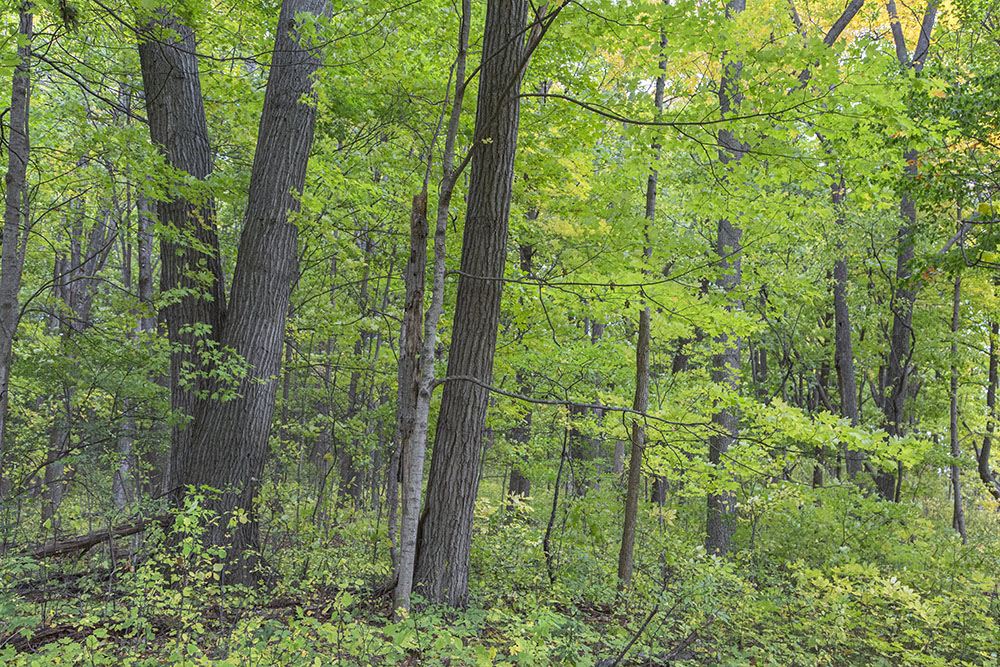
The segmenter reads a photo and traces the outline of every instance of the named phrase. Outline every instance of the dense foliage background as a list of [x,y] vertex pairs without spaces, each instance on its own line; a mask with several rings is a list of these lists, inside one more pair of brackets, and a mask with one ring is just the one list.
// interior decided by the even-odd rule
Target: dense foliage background
[[[495,140],[480,131],[503,110],[478,102],[487,2],[338,0],[291,22],[320,64],[310,94],[287,103],[317,110],[304,187],[282,212],[297,231],[297,262],[268,253],[271,231],[252,237],[255,153],[282,3],[275,0],[38,0],[0,10],[6,204],[0,286],[0,338],[9,339],[0,441],[0,661],[6,664],[421,665],[987,665],[1000,659],[1000,484],[994,474],[1000,267],[997,230],[1000,16],[993,0],[935,0],[922,4],[843,2],[578,0],[528,7],[526,29],[515,40],[525,53],[508,230],[498,251],[505,264],[492,377],[449,377],[459,277],[480,228],[466,219],[471,173]],[[425,516],[471,538],[465,600],[422,594],[419,555],[413,607],[399,609],[400,517],[418,519],[396,488],[411,454],[400,398],[415,377],[429,392],[428,471],[443,391],[490,388],[483,437],[468,444],[474,461],[437,460],[472,486],[473,520],[448,522],[450,507],[428,507]],[[225,485],[179,483],[171,448],[203,423],[178,408],[177,389],[192,392],[204,414],[264,387],[274,393],[274,412],[250,503],[227,505]],[[171,306],[209,302],[214,276],[227,291],[253,250],[260,269],[278,263],[292,287],[279,340],[280,372],[261,376],[243,351],[207,335],[198,320],[176,334]],[[212,169],[202,178],[178,167],[149,136],[149,67],[140,63],[140,45],[178,44],[192,31],[194,71],[167,73],[200,82]],[[433,375],[405,376],[407,311],[425,336],[411,347]],[[237,451],[221,440],[200,446],[224,468]],[[189,202],[186,229],[162,213],[170,202]],[[283,306],[264,283],[246,302]],[[179,284],[160,276],[182,254],[187,262]],[[435,339],[423,330],[438,297],[442,311]],[[417,203],[422,191],[429,227],[415,238]],[[30,82],[30,102],[18,102],[18,78]],[[31,147],[17,143],[20,108]],[[514,100],[518,83],[499,80],[503,95]],[[621,548],[631,516],[635,547]],[[198,231],[217,234],[217,252]]]

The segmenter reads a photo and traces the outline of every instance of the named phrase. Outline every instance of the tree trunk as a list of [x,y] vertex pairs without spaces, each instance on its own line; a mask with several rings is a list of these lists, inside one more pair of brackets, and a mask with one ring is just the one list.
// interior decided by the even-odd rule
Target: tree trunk
[[[183,486],[192,482],[186,462],[191,456],[191,437],[194,431],[189,422],[194,416],[196,397],[204,381],[200,373],[190,371],[201,368],[199,347],[217,338],[225,311],[225,297],[215,224],[215,202],[208,197],[196,202],[177,195],[170,199],[155,202],[158,224],[172,232],[161,236],[161,293],[173,296],[163,312],[171,347],[170,372],[171,408],[177,418],[171,433],[171,450],[167,487],[174,501],[179,502],[185,491]],[[211,173],[211,154],[199,75],[194,32],[175,16],[164,12],[149,21],[141,30],[139,52],[150,137],[163,154],[167,166],[203,182]]]
[[[730,491],[709,492],[707,497],[706,534],[706,550],[711,554],[725,556],[729,551],[735,512],[735,499]],[[715,284],[728,296],[741,285],[741,242],[742,230],[727,217],[718,220],[716,250],[722,272]],[[727,453],[739,436],[739,420],[735,407],[727,407],[712,415],[714,433],[709,437],[709,461],[716,469],[721,479],[725,474]],[[738,392],[741,352],[741,340],[733,333],[723,333],[716,337],[716,343],[722,350],[712,356],[712,381],[718,384],[724,384],[730,392]],[[741,62],[728,62],[725,66],[719,89],[720,110],[723,117],[738,110],[742,97],[737,88],[742,69]],[[730,130],[720,130],[718,138],[720,146],[719,157],[723,166],[741,159],[745,149]],[[727,19],[745,10],[745,0],[730,0],[726,7]],[[741,309],[743,305],[734,297],[730,296],[725,310],[732,312]]]
[[31,225],[26,172],[30,154],[29,121],[33,25],[32,2],[24,2],[20,8],[19,17],[17,59],[12,78],[11,104],[7,112],[9,118],[8,165],[5,177],[6,197],[0,253],[0,500],[7,497],[7,483],[4,477],[10,378],[13,355],[13,342],[20,319],[19,293],[27,244]]
[[953,527],[960,535],[964,545],[967,541],[966,526],[962,501],[959,460],[960,454],[958,431],[958,342],[957,338],[960,320],[961,275],[955,277],[953,300],[953,309],[951,325],[952,340],[951,345],[950,412],[950,449],[951,461],[950,470],[953,501]]
[[[624,590],[630,587],[634,564],[633,555],[637,518],[638,502],[641,478],[641,466],[645,443],[645,430],[643,417],[635,415],[631,431],[631,444],[622,539],[618,564],[618,590]],[[650,308],[646,307],[640,314],[636,356],[636,387],[632,409],[644,414],[648,408],[649,390]]]
[[996,400],[998,381],[998,356],[997,346],[1000,335],[1000,324],[996,321],[992,321],[990,326],[989,349],[989,373],[986,400],[987,410],[987,419],[985,433],[981,450],[977,451],[977,467],[980,478],[987,490],[995,499],[1000,500],[1000,483],[995,476],[990,467],[990,459],[993,435],[995,431],[996,421]]
[[[519,89],[524,66],[524,34],[528,5],[522,0],[489,0],[487,7],[476,121],[474,156],[472,160],[459,283],[447,372],[448,377],[469,377],[486,384],[491,382],[500,310],[519,115]],[[418,542],[415,580],[423,595],[430,600],[464,607],[468,597],[469,560],[474,505],[479,482],[479,466],[489,390],[476,383],[453,380],[445,384],[428,482],[426,509]]]
[[433,251],[433,272],[430,304],[426,313],[414,388],[416,404],[415,415],[409,435],[401,434],[401,439],[406,445],[402,452],[402,514],[400,524],[399,562],[393,604],[396,609],[408,610],[415,577],[418,544],[421,497],[432,394],[433,390],[438,324],[443,313],[446,265],[446,235],[450,203],[458,175],[453,169],[455,146],[466,88],[465,79],[466,62],[472,13],[470,0],[463,0],[455,69],[456,86],[448,123],[442,160],[442,177],[437,209]]
[[[891,304],[893,320],[886,363],[887,367],[882,408],[889,436],[901,436],[905,434],[904,410],[910,384],[912,345],[915,337],[912,327],[912,317],[916,292],[911,280],[911,265],[915,256],[916,204],[909,192],[904,192],[899,207],[901,222],[897,237],[897,260],[894,289]],[[938,0],[928,0],[916,49],[911,60],[909,56],[897,14],[894,0],[888,0],[887,9],[890,15],[891,27],[899,63],[902,68],[920,72],[925,62],[935,21]],[[897,462],[897,472],[880,471],[876,476],[876,486],[881,497],[886,500],[896,500],[900,491],[898,484],[902,475],[902,465]],[[918,174],[918,150],[910,149],[904,153],[905,164],[904,171],[908,184],[913,184]]]
[[[622,591],[630,586],[633,572],[634,560],[633,555],[641,478],[641,469],[645,443],[645,430],[644,417],[636,415],[631,431],[631,444],[623,523],[623,530],[618,563],[618,590]],[[649,401],[650,311],[648,305],[640,314],[636,347],[636,386],[632,408],[641,414],[647,412]],[[651,168],[648,176],[645,197],[645,219],[643,255],[648,263],[653,251],[649,244],[649,225],[655,221],[656,215],[657,185],[658,173],[655,168]],[[654,103],[658,116],[663,112],[666,62],[661,55],[666,46],[665,33],[661,30],[660,37],[661,59],[658,66],[661,71],[655,82]],[[652,153],[659,158],[660,150],[658,141],[652,143]]]
[[[141,195],[136,201],[137,229],[137,295],[139,318],[136,334],[141,342],[155,330],[155,318],[151,317],[153,307],[152,240],[150,213],[148,200]],[[120,511],[125,510],[129,502],[137,497],[138,485],[130,483],[135,477],[136,457],[134,449],[139,430],[131,402],[127,397],[123,402],[124,422],[118,438],[118,463],[114,473],[112,493],[113,502]],[[131,267],[123,264],[123,284],[130,289],[132,280]],[[122,234],[126,233],[124,229],[119,229]]]
[[[231,350],[241,359],[247,374],[228,383],[205,383],[208,393],[234,392],[230,400],[207,399],[194,401],[194,422],[182,447],[176,442],[172,469],[174,493],[182,493],[186,485],[208,485],[219,491],[206,501],[206,506],[219,514],[219,520],[208,528],[207,541],[227,548],[227,583],[247,583],[255,580],[254,567],[258,560],[259,533],[254,504],[263,470],[274,407],[289,298],[298,269],[298,229],[289,215],[298,211],[313,134],[316,110],[309,97],[320,61],[315,44],[300,44],[294,18],[300,13],[321,15],[328,6],[323,0],[284,0],[276,29],[275,45],[267,84],[228,313],[223,318],[221,284],[216,270],[210,310],[192,313],[203,318],[188,321],[211,323],[218,350]],[[197,78],[193,33],[172,17],[165,17],[185,41],[181,44],[145,44],[144,80],[148,99],[166,98],[159,120],[167,128],[184,127],[183,119],[189,116],[197,131],[168,137],[181,145],[159,140],[169,157],[188,156],[201,172],[191,174],[203,179],[208,169],[207,134],[203,136],[204,114]],[[180,224],[206,230],[212,243],[216,236],[208,224],[198,223],[187,201],[165,202],[180,209]],[[217,267],[218,256],[209,252],[200,259]],[[157,95],[161,86],[174,85],[173,94]],[[174,333],[182,318],[172,317]],[[190,262],[190,249],[180,249]],[[175,67],[161,70],[176,58]],[[164,249],[164,273],[169,268]],[[156,124],[150,114],[151,133]]]
[[[842,257],[836,260],[834,268],[835,366],[837,371],[838,387],[841,403],[841,416],[850,420],[852,426],[857,426],[859,422],[856,379],[852,343],[852,333],[850,315],[847,299],[848,279],[848,271],[846,258]],[[845,224],[843,205],[845,194],[845,182],[842,174],[837,182],[831,184],[831,194],[838,227],[843,229]],[[844,455],[848,477],[853,478],[862,470],[863,453],[845,447]]]

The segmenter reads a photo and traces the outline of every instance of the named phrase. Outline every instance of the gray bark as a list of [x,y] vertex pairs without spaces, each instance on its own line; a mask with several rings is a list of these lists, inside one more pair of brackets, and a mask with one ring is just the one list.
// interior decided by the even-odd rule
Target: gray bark
[[[742,230],[727,217],[722,217],[717,224],[716,251],[722,273],[715,284],[725,295],[731,295],[741,284],[741,244]],[[706,550],[711,554],[724,556],[728,553],[735,520],[735,498],[730,491],[708,493],[706,523]],[[721,477],[725,476],[727,451],[739,438],[739,418],[734,408],[725,408],[712,415],[713,433],[709,439],[709,460],[715,467]],[[712,380],[734,392],[738,391],[741,356],[741,339],[734,333],[723,333],[716,337],[716,344],[722,350],[712,356]],[[743,65],[739,62],[726,62],[718,93],[722,118],[739,109],[742,97],[737,88]],[[720,163],[724,166],[743,157],[744,147],[730,130],[721,130],[718,135]],[[726,8],[727,18],[745,10],[745,0],[730,0]],[[742,305],[736,297],[729,296],[725,309],[730,312],[742,309]]]
[[[436,216],[433,251],[433,272],[430,304],[424,318],[423,337],[412,390],[415,394],[415,413],[409,434],[402,432],[398,435],[404,446],[402,452],[402,492],[399,555],[393,603],[396,609],[408,610],[415,578],[422,488],[430,410],[433,388],[438,324],[443,313],[446,264],[446,237],[449,208],[457,177],[453,169],[455,148],[465,91],[465,72],[471,20],[471,0],[463,0],[455,69],[456,88],[448,123],[442,160],[442,176]],[[401,419],[407,415],[401,415],[398,420],[401,426],[408,426]]]
[[29,127],[33,25],[32,2],[25,2],[20,6],[18,35],[21,40],[17,49],[17,60],[12,79],[11,104],[7,112],[9,120],[8,137],[8,163],[5,178],[6,193],[0,256],[0,500],[6,497],[7,483],[4,478],[5,464],[4,460],[7,426],[11,366],[13,362],[13,342],[20,319],[20,307],[19,294],[27,245],[31,224],[30,220],[29,191],[27,187],[27,168],[30,152]]
[[[520,83],[524,66],[524,34],[528,5],[521,0],[489,0],[487,8],[476,120],[474,155],[472,160],[459,282],[447,374],[451,377],[472,377],[488,386],[491,382],[501,300],[518,125]],[[479,384],[453,380],[445,384],[428,482],[425,515],[418,545],[414,579],[420,592],[430,600],[464,607],[468,597],[469,560],[474,505],[479,482],[479,467],[489,391]]]

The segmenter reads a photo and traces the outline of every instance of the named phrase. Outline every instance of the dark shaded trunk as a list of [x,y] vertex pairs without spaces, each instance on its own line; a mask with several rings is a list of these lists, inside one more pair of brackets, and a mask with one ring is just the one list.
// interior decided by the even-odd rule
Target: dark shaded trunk
[[[637,520],[642,460],[645,444],[645,430],[644,417],[636,414],[631,429],[631,443],[622,538],[618,563],[618,590],[627,589],[631,584],[634,562],[633,553]],[[644,414],[648,407],[649,391],[650,308],[646,307],[640,313],[636,355],[636,386],[633,404],[633,409]]]
[[[210,398],[194,401],[194,424],[174,446],[172,476],[174,493],[181,494],[187,485],[207,485],[217,490],[204,504],[221,516],[207,531],[207,541],[227,548],[227,583],[252,582],[260,537],[253,503],[261,483],[275,401],[290,293],[298,271],[298,230],[290,215],[298,211],[312,139],[316,110],[309,97],[320,61],[314,45],[300,44],[294,18],[300,13],[320,15],[328,8],[322,0],[284,0],[278,21],[274,50],[261,115],[246,212],[238,252],[228,313],[223,312],[214,229],[184,200],[166,201],[160,216],[173,214],[184,230],[209,236],[206,253],[195,253],[191,248],[177,248],[188,267],[200,262],[214,268],[210,300],[194,297],[190,312],[168,314],[168,328],[179,337],[179,323],[207,322],[219,350],[230,350],[238,356],[245,373],[224,383],[201,381]],[[154,100],[150,113],[151,134],[155,125],[152,110],[160,105],[161,134],[172,128],[175,134],[153,140],[165,148],[170,163],[191,164],[200,171],[184,170],[201,179],[207,174],[209,155],[195,58],[193,33],[172,17],[167,17],[183,43],[146,42],[143,46],[143,71],[148,100]],[[163,272],[177,263],[165,246]],[[188,118],[193,123],[188,132],[180,132]],[[173,275],[171,285],[188,278]],[[220,395],[229,393],[229,400],[217,400]],[[180,397],[183,405],[190,395]]]
[[954,283],[953,306],[951,325],[952,338],[950,351],[951,355],[950,400],[950,424],[949,428],[951,461],[950,468],[951,484],[953,500],[953,527],[960,535],[964,545],[967,541],[966,526],[962,500],[959,459],[960,453],[958,431],[958,342],[957,338],[960,320],[961,276],[956,276]]
[[[487,384],[491,382],[502,291],[509,215],[519,116],[519,92],[524,63],[524,33],[528,6],[521,0],[490,0],[487,7],[477,109],[474,154],[472,161],[459,281],[447,375],[454,378],[470,377]],[[438,422],[426,497],[426,507],[418,540],[414,582],[426,599],[464,607],[468,597],[469,560],[474,505],[479,483],[479,469],[488,390],[477,384],[454,379],[445,385]]]
[[[171,348],[170,371],[171,407],[176,417],[171,436],[171,452],[167,483],[172,499],[179,501],[191,480],[183,463],[190,456],[192,428],[188,425],[194,415],[196,397],[204,382],[200,374],[191,370],[201,368],[199,351],[218,334],[225,309],[225,298],[215,225],[215,203],[209,196],[196,202],[173,192],[171,198],[156,202],[156,215],[160,225],[168,232],[161,235],[161,292],[173,297],[162,309]],[[163,154],[167,166],[203,182],[211,173],[211,154],[199,75],[194,32],[175,16],[164,13],[144,26],[140,34],[139,52],[150,137]]]
[[[848,270],[846,258],[842,257],[835,261],[834,272],[835,365],[837,374],[841,416],[850,420],[852,426],[856,426],[860,423],[857,398],[858,394],[853,353],[850,313],[847,300],[848,280]],[[831,184],[831,194],[838,227],[843,229],[845,224],[844,212],[845,182],[842,174],[837,182]],[[843,452],[848,477],[852,478],[862,470],[863,456],[861,452],[845,447]]]
[[[912,317],[916,291],[911,278],[912,264],[915,256],[916,204],[909,191],[904,191],[900,204],[900,225],[897,235],[897,259],[893,296],[890,306],[893,318],[886,363],[886,374],[883,386],[882,409],[886,424],[886,429],[890,436],[901,436],[905,434],[905,402],[910,392],[911,359],[915,337],[912,325]],[[893,0],[889,0],[887,8],[898,61],[901,68],[921,72],[926,59],[935,22],[938,0],[928,0],[922,22],[917,45],[911,61]],[[897,461],[896,472],[882,471],[876,474],[876,486],[881,498],[894,501],[898,499],[902,477],[902,464]],[[904,188],[912,188],[918,174],[918,150],[911,149],[904,152]]]
[[[513,428],[511,434],[511,441],[519,446],[520,452],[515,455],[515,460],[512,466],[509,478],[509,494],[527,498],[530,494],[530,480],[524,471],[524,465],[527,461],[526,451],[530,440],[532,417],[532,412],[530,404],[526,404],[518,426]],[[520,269],[523,275],[529,277],[533,275],[533,259],[535,250],[532,244],[520,244],[519,249]],[[517,375],[517,383],[522,396],[531,396],[531,387],[524,370],[518,370]],[[531,210],[527,216],[529,221],[537,220],[538,210]]]
[[996,401],[998,382],[998,358],[1000,354],[997,349],[998,341],[1000,337],[1000,324],[993,320],[990,325],[989,364],[989,373],[986,399],[987,419],[982,448],[976,452],[977,460],[977,468],[980,478],[987,490],[995,499],[1000,500],[1000,484],[990,467],[990,458],[997,417],[996,410]]
[[19,17],[17,59],[12,78],[11,104],[7,112],[9,120],[7,150],[8,163],[5,178],[5,205],[0,253],[0,499],[6,498],[8,483],[4,475],[11,366],[13,362],[13,343],[21,313],[19,295],[27,244],[31,226],[27,177],[27,169],[30,153],[29,126],[33,25],[32,2],[24,2],[20,8]]
[[[735,520],[735,497],[731,491],[709,492],[707,499],[706,530],[706,550],[711,554],[724,556],[728,553]],[[742,231],[728,216],[718,220],[716,250],[722,272],[715,285],[728,296],[741,285],[741,243]],[[709,461],[715,468],[721,480],[726,474],[728,450],[739,438],[739,418],[735,407],[729,406],[712,415],[713,432],[709,439]],[[741,339],[734,332],[720,334],[715,340],[721,351],[712,355],[712,380],[734,393],[738,391],[741,356]],[[738,87],[743,63],[729,61],[725,66],[719,89],[720,110],[723,118],[732,112],[737,112],[742,100]],[[745,149],[730,130],[720,130],[719,135],[719,159],[723,166],[741,159]],[[726,8],[726,14],[729,18],[745,10],[745,0],[730,0]],[[735,297],[729,296],[725,309],[730,312],[740,310],[743,306]]]

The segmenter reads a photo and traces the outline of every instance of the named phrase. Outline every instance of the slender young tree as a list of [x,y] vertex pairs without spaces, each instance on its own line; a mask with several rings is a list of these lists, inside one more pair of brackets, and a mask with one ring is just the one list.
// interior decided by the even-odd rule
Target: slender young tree
[[409,610],[417,558],[419,522],[434,375],[434,365],[439,321],[443,313],[446,264],[446,233],[451,200],[460,170],[454,167],[455,149],[466,87],[465,73],[471,22],[471,0],[463,0],[455,67],[455,90],[446,131],[442,161],[442,175],[437,208],[433,247],[433,262],[430,304],[424,317],[422,342],[419,328],[424,288],[424,273],[418,268],[426,265],[426,238],[428,233],[426,215],[428,174],[421,193],[414,197],[411,215],[411,252],[406,275],[406,309],[401,340],[399,387],[400,402],[397,408],[397,435],[400,448],[402,493],[399,552],[393,601],[395,609]]
[[[642,463],[645,445],[645,426],[640,416],[636,415],[631,427],[631,440],[622,537],[618,565],[618,590],[627,589],[631,583],[634,562],[633,553],[637,520]],[[649,405],[650,309],[647,305],[640,312],[636,349],[636,385],[632,409],[639,413],[645,413]],[[649,228],[656,220],[657,183],[658,171],[653,167],[647,178],[645,197],[645,213],[646,225],[645,232],[644,256],[647,262],[653,253],[649,243]],[[658,117],[663,112],[666,77],[666,60],[662,55],[658,66],[661,71],[656,80],[654,91],[654,103]],[[665,32],[660,33],[661,55],[667,46]],[[660,153],[659,144],[654,141],[651,152],[658,158]]]
[[964,510],[962,500],[959,459],[961,453],[958,432],[959,425],[958,420],[958,335],[960,320],[961,296],[961,274],[954,278],[953,307],[951,323],[951,333],[952,337],[950,351],[951,360],[950,377],[950,420],[949,429],[951,462],[950,466],[951,488],[953,499],[953,527],[961,537],[963,544],[967,542],[967,537]]

